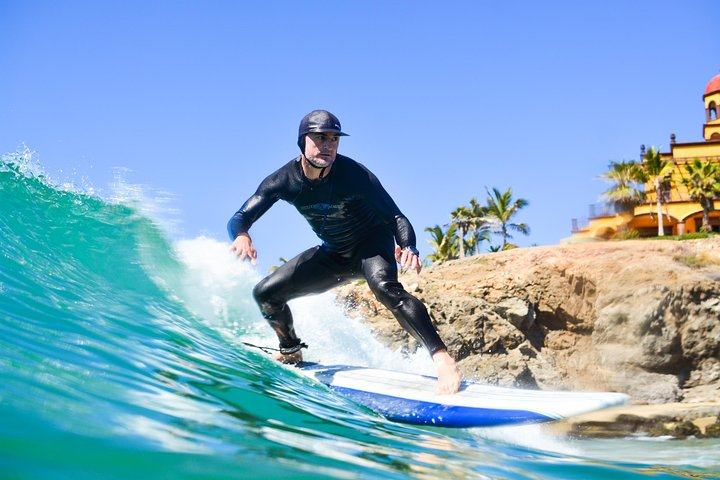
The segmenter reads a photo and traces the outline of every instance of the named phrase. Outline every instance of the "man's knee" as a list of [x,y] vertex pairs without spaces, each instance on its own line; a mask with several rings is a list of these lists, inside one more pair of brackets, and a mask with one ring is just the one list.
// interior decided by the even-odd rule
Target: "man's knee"
[[266,298],[265,279],[261,280],[253,289],[253,297],[258,304],[261,304]]
[[368,282],[369,287],[377,299],[388,308],[394,309],[399,307],[407,293],[398,281],[387,280],[373,282],[369,281]]
[[270,291],[267,287],[267,278],[259,282],[253,289],[253,296],[263,315],[266,319],[272,319],[277,313],[282,311],[285,306],[285,302],[273,298]]

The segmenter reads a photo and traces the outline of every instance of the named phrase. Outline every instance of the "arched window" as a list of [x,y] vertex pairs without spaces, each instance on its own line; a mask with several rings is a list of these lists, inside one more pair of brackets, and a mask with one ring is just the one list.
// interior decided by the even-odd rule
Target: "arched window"
[[713,100],[709,105],[708,108],[709,120],[716,120],[718,117],[717,112],[717,108],[716,104]]

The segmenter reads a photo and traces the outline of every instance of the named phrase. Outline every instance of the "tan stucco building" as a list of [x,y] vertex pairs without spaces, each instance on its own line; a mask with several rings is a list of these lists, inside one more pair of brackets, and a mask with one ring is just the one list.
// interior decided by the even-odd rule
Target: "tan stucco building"
[[[703,128],[704,141],[685,143],[676,143],[674,133],[671,137],[670,152],[661,152],[661,158],[670,162],[673,168],[660,190],[663,199],[662,216],[663,227],[665,235],[678,235],[699,231],[702,224],[702,209],[699,203],[690,199],[686,188],[682,182],[682,178],[687,175],[684,165],[696,158],[702,161],[720,162],[720,75],[716,75],[707,85],[703,97],[705,109],[705,122]],[[620,231],[635,230],[642,236],[654,236],[658,234],[658,217],[655,204],[657,192],[652,184],[645,184],[647,203],[634,208],[633,212],[619,213],[604,212],[590,217],[587,225],[581,228],[573,226],[572,239],[595,238],[610,238]],[[715,199],[715,210],[710,215],[712,230],[720,233],[720,200]]]

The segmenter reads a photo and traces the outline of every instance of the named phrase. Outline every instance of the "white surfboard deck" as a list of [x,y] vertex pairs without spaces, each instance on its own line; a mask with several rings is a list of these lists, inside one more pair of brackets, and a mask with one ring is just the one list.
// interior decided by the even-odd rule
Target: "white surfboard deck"
[[297,365],[304,375],[315,379],[337,392],[391,420],[404,423],[463,428],[552,421],[627,403],[629,396],[620,393],[596,392],[546,391],[501,387],[463,381],[460,392],[453,395],[437,395],[435,391],[437,379],[433,377],[389,370],[340,365],[327,366],[308,362]]

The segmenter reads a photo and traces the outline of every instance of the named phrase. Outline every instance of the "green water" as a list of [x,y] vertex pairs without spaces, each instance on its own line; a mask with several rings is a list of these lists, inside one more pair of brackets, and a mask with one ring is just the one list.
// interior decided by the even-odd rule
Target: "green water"
[[[539,426],[481,430],[445,430],[393,424],[241,345],[242,340],[267,343],[272,339],[250,296],[259,274],[230,260],[224,243],[202,238],[171,244],[152,220],[140,214],[138,200],[121,204],[56,187],[23,157],[6,154],[0,167],[0,479],[166,478],[170,479],[279,478],[490,478],[521,479],[560,478],[720,478],[720,443],[716,441],[651,442],[634,439],[603,441],[573,441],[552,437]],[[303,307],[313,310],[314,351],[327,361],[388,364],[409,369],[427,369],[427,359],[404,358],[373,343],[372,336],[359,325],[337,329],[338,320],[348,323],[331,301],[321,296],[298,304],[298,324],[303,324]]]

